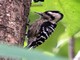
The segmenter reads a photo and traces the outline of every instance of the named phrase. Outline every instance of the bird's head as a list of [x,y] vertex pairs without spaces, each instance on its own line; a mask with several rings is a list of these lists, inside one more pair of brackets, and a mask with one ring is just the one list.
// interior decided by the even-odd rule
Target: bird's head
[[56,22],[60,21],[63,17],[63,14],[58,11],[46,11],[42,13],[36,13],[38,14],[42,17],[41,18],[51,21],[55,21]]

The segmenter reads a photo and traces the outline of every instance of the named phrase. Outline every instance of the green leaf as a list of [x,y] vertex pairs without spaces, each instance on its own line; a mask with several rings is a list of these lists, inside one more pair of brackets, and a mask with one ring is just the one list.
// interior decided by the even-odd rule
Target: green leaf
[[75,35],[76,33],[80,31],[80,22],[79,24],[80,18],[79,20],[80,13],[79,15],[80,11],[80,8],[79,10],[80,6],[80,3],[77,3],[80,1],[76,0],[66,0],[68,1],[62,0],[58,0],[61,6],[64,13],[64,20],[62,20],[62,21],[66,28],[65,32],[66,30],[66,34],[67,33],[71,36]]
[[[58,46],[63,45],[65,44],[63,43],[66,43],[69,39],[70,41],[70,39],[71,36],[76,36],[74,37],[79,36],[79,33],[78,33],[80,30],[80,21],[79,23],[80,19],[79,20],[80,13],[79,15],[80,11],[80,3],[77,2],[80,2],[79,0],[66,0],[68,1],[62,0],[57,0],[57,1],[59,4],[57,6],[62,7],[59,9],[63,12],[64,16],[63,20],[61,21],[65,27],[65,32],[59,37]],[[75,35],[75,34],[76,34],[77,35]],[[61,41],[62,41],[62,42],[61,43]],[[56,6],[56,5],[55,5],[55,6]]]
[[56,48],[60,48],[61,47],[65,45],[63,44],[65,44],[69,41],[71,37],[66,33],[64,33],[59,37],[58,41],[59,40],[57,43],[57,44]]
[[0,56],[12,57],[19,58],[23,58],[25,60],[67,60],[67,58],[60,57],[51,55],[45,55],[45,54],[38,51],[30,50],[24,49],[17,47],[5,45],[0,45]]
[[78,33],[74,35],[75,38],[79,38],[80,36],[80,30]]

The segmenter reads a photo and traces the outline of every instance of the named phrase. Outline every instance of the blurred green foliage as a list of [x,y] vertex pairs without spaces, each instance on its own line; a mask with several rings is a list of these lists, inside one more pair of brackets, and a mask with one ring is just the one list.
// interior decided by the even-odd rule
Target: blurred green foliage
[[39,51],[33,50],[29,50],[18,47],[5,45],[1,44],[3,45],[0,44],[0,56],[10,57],[14,58],[18,60],[66,60],[68,59],[63,57],[57,56],[53,56],[53,54],[49,55],[51,54],[46,54],[42,53]]

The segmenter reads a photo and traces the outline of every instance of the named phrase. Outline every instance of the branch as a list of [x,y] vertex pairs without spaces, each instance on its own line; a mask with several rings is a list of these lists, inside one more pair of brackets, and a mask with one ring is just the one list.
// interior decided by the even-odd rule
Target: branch
[[74,37],[70,37],[72,38],[69,40],[69,56],[70,60],[74,60],[73,59],[75,55],[74,44],[75,46],[75,41]]

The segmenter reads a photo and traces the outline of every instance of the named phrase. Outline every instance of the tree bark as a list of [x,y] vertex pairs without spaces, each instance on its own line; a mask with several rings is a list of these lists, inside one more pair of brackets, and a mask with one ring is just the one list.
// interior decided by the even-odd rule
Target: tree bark
[[[26,27],[28,20],[29,11],[30,11],[31,0],[0,0],[0,44],[6,44],[4,43],[11,45],[23,46],[24,39],[25,37]],[[1,58],[0,60],[11,60],[9,59],[3,59]]]

